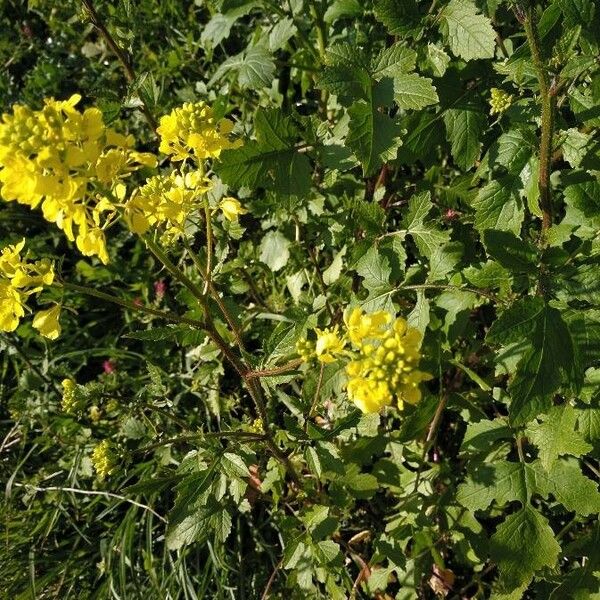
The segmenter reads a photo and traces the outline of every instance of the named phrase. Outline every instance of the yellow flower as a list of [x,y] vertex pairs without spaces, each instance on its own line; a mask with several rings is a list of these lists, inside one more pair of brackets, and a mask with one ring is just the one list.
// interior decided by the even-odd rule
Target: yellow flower
[[354,308],[345,320],[350,340],[355,346],[360,346],[366,338],[378,338],[382,336],[386,326],[388,325],[391,319],[390,314],[384,311],[379,311],[369,314],[364,314],[360,308]]
[[13,106],[12,114],[4,114],[0,123],[0,196],[7,201],[15,201],[34,208],[41,204],[43,217],[63,230],[70,241],[76,241],[79,249],[87,256],[97,256],[105,263],[108,259],[102,230],[107,224],[107,218],[103,218],[103,212],[115,213],[114,207],[107,208],[107,195],[122,198],[122,181],[132,172],[144,166],[156,166],[156,157],[150,154],[132,151],[133,137],[121,135],[104,125],[101,112],[96,108],[89,108],[81,112],[76,107],[81,98],[78,94],[65,101],[46,99],[42,108],[37,111],[18,105]]
[[233,221],[237,219],[240,214],[246,214],[248,211],[242,207],[241,203],[236,199],[232,197],[225,197],[220,201],[219,206],[223,214],[229,221]]
[[150,178],[127,203],[125,213],[127,222],[130,228],[134,233],[143,234],[152,226],[164,226],[166,238],[174,238],[183,233],[187,220],[193,212],[202,208],[201,196],[211,188],[211,182],[198,171],[194,171],[183,176],[175,171],[167,176],[160,175]]
[[57,304],[49,309],[39,311],[35,316],[33,320],[33,327],[39,331],[44,336],[51,340],[57,339],[61,332],[61,329],[59,321],[61,306]]
[[94,447],[91,458],[93,466],[96,471],[99,480],[103,480],[108,476],[113,473],[117,465],[117,456],[114,448],[110,441],[105,439]]
[[296,351],[303,361],[307,362],[316,356],[315,351],[315,344],[305,338],[302,338],[297,341],[296,346]]
[[344,351],[345,344],[344,340],[339,337],[337,325],[333,328],[327,328],[323,330],[315,329],[317,335],[317,339],[315,347],[315,352],[318,360],[327,364],[335,361],[338,355]]
[[11,332],[18,327],[20,319],[25,313],[24,308],[25,300],[25,296],[17,290],[7,281],[0,281],[0,331]]
[[[52,264],[47,258],[34,262],[28,262],[22,258],[20,254],[24,247],[25,239],[14,245],[10,245],[0,249],[0,331],[13,331],[18,327],[20,320],[25,314],[25,308],[27,300],[30,296],[41,292],[44,286],[51,285],[54,279],[54,269]],[[38,325],[44,323],[44,313],[49,311],[43,311],[36,317]],[[49,325],[41,325],[50,334]]]
[[234,126],[233,122],[227,119],[217,120],[214,116],[212,108],[203,102],[186,103],[181,107],[175,109],[169,114],[162,117],[157,132],[161,138],[159,150],[164,153],[170,155],[172,161],[180,161],[192,157],[199,161],[212,158],[218,158],[222,150],[241,146],[241,141],[230,141],[229,136]]

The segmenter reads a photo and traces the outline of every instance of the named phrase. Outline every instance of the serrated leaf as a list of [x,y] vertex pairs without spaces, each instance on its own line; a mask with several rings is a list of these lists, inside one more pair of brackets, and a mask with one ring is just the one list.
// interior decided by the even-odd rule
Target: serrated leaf
[[384,24],[389,33],[393,35],[400,35],[404,34],[419,23],[420,17],[418,8],[415,0],[402,0],[402,3],[395,0],[376,0],[374,8],[376,19]]
[[392,270],[387,256],[381,254],[376,246],[372,246],[357,262],[355,266],[357,274],[363,278],[363,284],[367,290],[379,289],[388,285]]
[[250,473],[246,464],[240,456],[230,452],[224,452],[221,463],[224,471],[231,477],[236,478],[250,478]]
[[509,391],[512,399],[509,411],[511,424],[521,425],[550,409],[553,395],[563,382],[575,385],[579,378],[578,367],[575,363],[575,355],[571,335],[558,310],[545,304],[544,310],[538,315],[531,337],[531,345],[518,363],[515,375],[509,386]]
[[433,207],[431,200],[431,196],[429,192],[425,192],[414,196],[409,200],[408,209],[401,224],[413,238],[420,252],[429,259],[436,248],[449,242],[449,236],[448,232],[440,230],[433,222],[426,222],[426,218]]
[[306,196],[310,188],[312,171],[308,157],[304,153],[298,152],[297,143],[300,133],[292,117],[284,115],[280,109],[265,110],[259,107],[255,116],[255,128],[257,140],[246,142],[242,147],[225,151],[221,154],[220,161],[215,167],[216,172],[227,185],[237,188],[244,186],[254,189],[261,187],[274,190],[285,195]]
[[271,55],[265,48],[259,47],[251,47],[243,54],[237,67],[238,73],[238,81],[242,87],[248,87],[252,89],[259,89],[270,86],[275,73],[275,64]]
[[487,117],[482,111],[469,108],[467,109],[450,109],[445,111],[444,118],[447,139],[451,144],[451,149],[452,155],[457,165],[466,171],[471,168],[479,158],[483,132],[487,125]]
[[519,273],[533,273],[537,272],[538,257],[536,248],[529,243],[521,239],[512,233],[507,231],[488,230],[483,232],[483,240],[488,254],[502,266],[512,271]]
[[495,441],[502,439],[509,439],[513,437],[513,433],[504,420],[499,419],[493,420],[484,420],[474,423],[468,423],[461,446],[461,450],[466,451],[474,451],[476,452],[489,451],[493,448]]
[[510,231],[515,234],[519,234],[525,213],[515,178],[508,176],[498,180],[493,180],[480,190],[472,204],[475,211],[475,228],[482,233],[488,230]]
[[495,33],[490,20],[479,12],[474,2],[470,0],[452,0],[441,12],[441,30],[454,55],[467,60],[486,58],[493,58],[495,47]]
[[575,429],[577,418],[576,410],[570,405],[566,404],[561,406],[555,406],[546,415],[541,417],[541,422],[532,424],[526,429],[531,440],[538,448],[540,463],[548,472],[558,457],[568,454],[578,456],[589,452],[592,448]]
[[411,109],[418,110],[430,105],[436,104],[439,100],[437,92],[430,79],[418,75],[414,73],[396,75],[394,79],[394,100],[399,107],[403,109]]
[[491,538],[490,552],[492,560],[497,564],[499,569],[501,586],[509,591],[523,586],[524,582],[529,582],[535,573],[543,567],[554,567],[561,549],[555,539],[554,533],[548,523],[547,519],[531,506],[526,505],[519,511],[511,515],[497,528],[496,532]]
[[583,516],[600,514],[600,495],[597,483],[584,476],[576,460],[557,460],[548,473],[538,460],[529,467],[535,472],[536,480],[536,490],[542,497],[546,497],[550,494],[569,511],[573,511]]
[[355,103],[347,110],[350,117],[349,130],[346,140],[347,145],[352,149],[357,158],[361,163],[365,175],[371,174],[385,162],[393,160],[401,143],[400,137],[402,130],[394,120],[385,114],[381,113],[373,102],[360,101]]
[[509,502],[517,500],[523,505],[527,504],[534,490],[534,483],[528,470],[524,468],[522,463],[502,461],[494,464],[484,464],[475,470],[469,480],[458,487],[457,494],[457,501],[472,511],[486,509],[494,500],[501,506]]
[[519,175],[535,152],[537,141],[535,134],[531,129],[522,127],[513,129],[506,133],[502,134],[489,150],[489,156],[490,166],[499,166],[503,167],[511,174],[515,176]]
[[414,70],[416,65],[417,53],[412,49],[398,43],[383,49],[373,60],[371,67],[371,74],[377,81],[384,77],[389,77],[394,78]]
[[486,336],[486,342],[493,344],[506,345],[528,339],[538,319],[545,308],[544,302],[542,298],[536,297],[534,298],[525,298],[515,301],[508,309],[504,310],[492,325]]

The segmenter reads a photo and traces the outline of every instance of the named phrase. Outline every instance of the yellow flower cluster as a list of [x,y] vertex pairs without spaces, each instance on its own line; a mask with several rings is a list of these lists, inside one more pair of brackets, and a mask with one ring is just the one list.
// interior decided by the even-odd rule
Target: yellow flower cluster
[[117,458],[115,450],[110,441],[105,439],[94,447],[91,458],[92,463],[97,475],[100,480],[104,479],[114,472],[117,465]]
[[[52,284],[55,276],[52,263],[46,258],[31,263],[21,258],[21,252],[26,244],[24,239],[17,244],[4,247],[0,253],[0,331],[12,332],[18,327],[20,320],[25,314],[26,303],[29,297],[42,291],[44,287]],[[60,333],[59,317],[60,311],[60,305],[55,305],[49,309],[38,311],[33,320],[33,325],[44,336],[50,339],[56,339]]]
[[41,110],[35,111],[25,106],[15,105],[12,114],[4,114],[0,123],[0,194],[5,201],[16,201],[34,208],[41,204],[44,218],[56,224],[85,256],[98,256],[104,263],[108,262],[103,228],[108,220],[105,214],[114,212],[111,196],[123,197],[124,189],[121,180],[141,166],[156,166],[155,155],[133,151],[133,136],[125,136],[104,125],[101,111],[96,108],[89,108],[81,112],[75,107],[82,97],[74,95],[66,101],[46,99]]
[[236,148],[241,145],[241,140],[231,141],[229,137],[235,124],[229,119],[216,119],[210,106],[201,101],[194,103],[186,103],[181,107],[175,109],[169,114],[162,117],[157,131],[161,139],[159,151],[171,156],[171,160],[178,161],[193,157],[198,161],[214,158],[218,158],[222,150]]
[[127,203],[125,213],[129,226],[134,233],[143,234],[152,226],[165,226],[165,235],[168,239],[172,239],[183,233],[187,219],[195,211],[202,207],[200,196],[210,190],[212,183],[197,170],[183,175],[173,171],[170,175],[158,175],[147,180],[146,184],[138,189]]
[[513,100],[513,96],[501,89],[497,88],[491,88],[490,109],[490,114],[492,115],[496,114],[500,115],[506,111],[511,105]]
[[421,382],[431,379],[431,375],[417,368],[421,358],[420,349],[422,337],[419,331],[408,326],[404,318],[396,318],[393,322],[389,313],[382,311],[366,314],[360,308],[355,308],[345,318],[346,331],[342,336],[337,326],[322,330],[316,329],[317,338],[314,344],[304,339],[297,343],[297,351],[304,360],[314,357],[321,362],[327,364],[344,357],[351,359],[346,366],[348,398],[364,413],[378,412],[395,401],[401,410],[405,403],[414,404],[420,401],[422,394],[419,386]]

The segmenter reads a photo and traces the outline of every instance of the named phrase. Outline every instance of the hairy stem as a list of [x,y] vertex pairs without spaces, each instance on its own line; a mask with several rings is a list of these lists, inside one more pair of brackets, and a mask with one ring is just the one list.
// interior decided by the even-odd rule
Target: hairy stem
[[551,227],[553,218],[553,209],[550,182],[552,151],[552,142],[554,127],[555,96],[551,87],[547,66],[544,61],[537,26],[534,15],[534,11],[531,6],[524,14],[523,23],[537,76],[539,86],[541,105],[541,130],[539,152],[539,205],[542,212],[542,231],[541,242],[545,243],[546,232]]

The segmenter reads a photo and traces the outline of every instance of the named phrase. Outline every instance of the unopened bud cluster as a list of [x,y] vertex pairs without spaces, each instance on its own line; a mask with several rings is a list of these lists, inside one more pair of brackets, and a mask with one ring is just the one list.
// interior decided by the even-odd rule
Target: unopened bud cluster
[[510,108],[513,101],[513,95],[510,94],[501,89],[497,88],[491,88],[490,109],[490,114],[492,115],[496,114],[500,115]]

